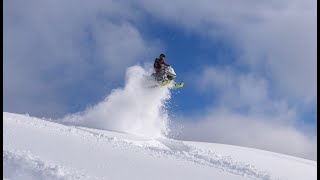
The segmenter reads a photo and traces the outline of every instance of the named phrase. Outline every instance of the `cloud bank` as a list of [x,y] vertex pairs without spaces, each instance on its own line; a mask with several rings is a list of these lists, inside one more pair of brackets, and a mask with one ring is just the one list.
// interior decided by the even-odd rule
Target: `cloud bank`
[[194,87],[203,87],[197,90],[203,94],[213,94],[215,99],[215,103],[200,112],[196,115],[186,117],[182,115],[178,121],[180,125],[180,134],[176,135],[175,138],[186,140],[191,140],[220,143],[237,145],[262,149],[315,160],[317,159],[317,136],[314,129],[302,122],[301,118],[297,113],[299,107],[291,106],[283,99],[276,97],[272,97],[271,89],[267,80],[250,73],[246,74],[238,73],[230,67],[223,68],[211,67],[207,67],[192,82],[197,82]]
[[47,1],[31,0],[27,2],[4,0],[4,111],[27,113],[37,116],[60,117],[73,110],[82,110],[89,104],[97,103],[100,97],[113,88],[116,83],[123,79],[127,67],[142,61],[152,59],[156,50],[162,48],[160,43],[152,43],[140,33],[136,26],[141,17],[130,4],[120,1],[64,1]]
[[141,0],[140,5],[154,17],[169,25],[173,26],[183,31],[208,38],[209,40],[216,41],[221,40],[226,41],[236,46],[240,52],[239,57],[236,58],[238,65],[243,66],[252,72],[258,75],[269,78],[273,85],[275,91],[283,96],[306,103],[314,103],[317,96],[316,91],[316,74],[317,70],[316,51],[317,46],[316,43],[317,36],[316,29],[316,7],[317,1],[313,0],[303,1],[298,0],[262,1],[256,1],[252,0],[240,1],[231,0],[221,1],[216,0],[212,1],[205,0],[201,0],[196,3],[190,0],[185,1],[179,0],[175,0],[168,3],[164,0],[149,1]]
[[[224,109],[218,109],[208,114],[204,115],[204,117],[200,117],[187,121],[184,117],[184,121],[180,122],[183,126],[182,130],[176,138],[186,140],[210,142],[236,145],[261,149],[290,155],[313,160],[317,160],[317,140],[315,136],[308,136],[296,128],[287,124],[271,122],[275,120],[271,118],[240,114]],[[194,122],[197,118],[198,121]]]

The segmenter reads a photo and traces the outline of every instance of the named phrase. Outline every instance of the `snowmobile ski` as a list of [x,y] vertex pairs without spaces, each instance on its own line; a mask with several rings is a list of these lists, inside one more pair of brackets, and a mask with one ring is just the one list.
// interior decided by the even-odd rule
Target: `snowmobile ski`
[[170,84],[171,80],[169,80],[161,84],[161,86],[165,86],[169,84]]
[[180,88],[184,86],[184,82],[179,83],[181,84],[176,84],[176,85],[172,87],[175,89]]

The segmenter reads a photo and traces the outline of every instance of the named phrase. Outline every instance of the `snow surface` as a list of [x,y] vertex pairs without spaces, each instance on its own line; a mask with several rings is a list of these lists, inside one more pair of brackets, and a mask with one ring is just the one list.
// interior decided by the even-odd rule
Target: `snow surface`
[[317,176],[316,168],[318,162],[281,154],[249,148],[220,144],[199,142],[179,141],[162,137],[152,138],[114,131],[100,130],[77,125],[68,125],[28,116],[4,112],[3,117],[4,132],[3,161],[4,179],[21,179],[25,180],[44,179],[100,179],[113,180],[128,179],[132,180],[169,179],[180,179],[187,180],[202,179],[232,180],[245,179],[260,179],[264,180],[273,179],[300,180],[314,180]]

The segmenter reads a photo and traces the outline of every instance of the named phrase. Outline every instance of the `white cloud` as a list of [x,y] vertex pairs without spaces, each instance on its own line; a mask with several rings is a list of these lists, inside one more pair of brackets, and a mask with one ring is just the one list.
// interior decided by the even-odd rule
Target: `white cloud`
[[97,51],[101,56],[103,62],[108,70],[111,71],[110,75],[114,74],[119,75],[119,71],[123,74],[127,66],[135,63],[139,60],[146,50],[150,46],[143,38],[139,32],[135,27],[128,23],[118,25],[109,23],[105,23],[101,24],[97,23],[93,29],[93,35],[95,38],[97,47]]
[[[67,113],[77,103],[70,105],[70,102],[80,102],[79,97],[73,96],[85,91],[90,94],[97,94],[100,89],[99,96],[103,95],[110,85],[124,76],[125,68],[138,62],[149,61],[160,43],[149,43],[132,23],[139,21],[141,15],[135,11],[130,3],[110,1],[44,1],[32,0],[27,2],[21,1],[4,1],[4,111],[25,113],[27,112],[33,115],[57,117]],[[77,93],[71,92],[77,89]]]
[[237,59],[240,64],[248,66],[252,72],[263,75],[270,78],[274,84],[273,88],[279,93],[292,99],[308,103],[314,103],[316,98],[316,40],[317,36],[316,31],[316,0],[301,1],[297,0],[291,1],[287,0],[275,1],[256,1],[252,0],[240,1],[229,0],[225,1],[215,1],[201,0],[196,2],[190,1],[175,0],[168,3],[164,0],[150,1],[141,0],[141,5],[154,17],[185,31],[193,32],[199,35],[209,37],[213,40],[220,39],[228,40],[242,51],[242,56]]
[[215,95],[216,97],[215,101],[222,106],[232,109],[244,108],[248,109],[245,112],[256,114],[279,114],[281,113],[280,109],[283,109],[285,113],[288,108],[287,104],[284,100],[280,99],[272,99],[270,96],[270,90],[269,85],[267,80],[252,73],[243,73],[237,72],[231,67],[225,67],[225,68],[210,66],[212,67],[207,67],[203,70],[202,74],[198,74],[197,78],[194,82],[198,84],[196,87],[203,87],[200,91],[202,93],[210,93]]
[[281,93],[287,95],[305,102],[314,102],[316,98],[316,70],[316,24],[315,11],[305,12],[300,9],[288,10],[284,12],[277,12],[273,15],[268,16],[264,23],[256,24],[247,29],[242,30],[247,32],[242,34],[246,35],[243,38],[246,55],[242,58],[246,62],[256,71],[260,71],[264,70],[265,75],[270,77],[274,82],[276,89]]

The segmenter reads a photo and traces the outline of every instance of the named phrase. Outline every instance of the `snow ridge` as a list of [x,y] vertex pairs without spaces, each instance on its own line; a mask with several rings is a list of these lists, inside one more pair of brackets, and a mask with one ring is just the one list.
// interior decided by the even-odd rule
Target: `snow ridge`
[[[11,117],[6,117],[5,124],[14,124],[29,129],[37,128],[38,129],[55,134],[61,134],[64,136],[75,136],[98,147],[99,145],[110,144],[115,148],[126,149],[140,153],[145,153],[151,156],[155,156],[161,158],[166,158],[180,160],[220,169],[220,170],[239,175],[243,177],[248,177],[253,179],[270,180],[277,180],[281,178],[274,177],[268,172],[256,168],[252,165],[244,162],[235,161],[232,157],[219,154],[211,151],[198,148],[194,146],[185,144],[184,142],[166,138],[159,138],[151,139],[147,137],[113,132],[117,134],[117,136],[111,135],[109,131],[98,130],[84,127],[72,126],[67,126],[30,117],[26,117],[22,120]],[[41,177],[47,177],[55,179],[87,179],[82,173],[63,167],[51,164],[44,161],[39,158],[34,156],[28,152],[22,152],[11,150],[10,145],[4,148],[4,154],[3,158],[8,171],[11,172],[8,168],[12,167],[17,168],[30,174],[35,174]]]
[[[151,172],[162,174],[156,170],[160,167],[166,169],[166,165],[172,166],[180,164],[188,168],[192,167],[196,168],[186,174],[193,176],[204,175],[202,179],[213,177],[220,177],[217,179],[237,179],[237,175],[241,179],[277,180],[284,179],[316,179],[316,170],[317,163],[312,161],[271,152],[263,152],[253,149],[244,154],[239,152],[239,157],[237,147],[233,147],[232,153],[228,154],[229,148],[222,145],[217,145],[198,142],[181,141],[165,138],[151,138],[147,136],[136,135],[120,132],[95,129],[86,127],[65,125],[29,116],[9,113],[3,113],[4,137],[3,157],[5,178],[12,179],[103,179],[127,179],[128,175],[119,175],[115,172],[109,173],[116,167],[121,170],[121,166],[128,168],[135,166],[134,179],[142,179],[145,177],[152,177]],[[145,162],[151,164],[155,161],[155,167],[147,167],[152,171],[144,176],[143,167]],[[189,176],[185,176],[183,170],[173,168],[174,176],[177,177],[182,173],[187,180]],[[94,160],[87,161],[87,158],[82,158],[87,154],[95,158]],[[75,156],[73,152],[75,149],[79,152]],[[252,158],[258,158],[259,163]],[[82,165],[75,162],[80,162],[85,163]],[[225,154],[222,149],[227,150]],[[201,172],[205,172],[205,174],[198,174]],[[166,177],[172,177],[169,175],[164,175]],[[220,150],[219,147],[225,147]],[[250,152],[253,153],[251,158]],[[214,147],[218,147],[216,151]],[[89,166],[84,165],[88,163]]]
[[[108,144],[115,148],[125,149],[139,153],[143,153],[160,158],[173,159],[194,163],[209,167],[215,168],[244,177],[248,177],[253,179],[270,180],[279,180],[280,178],[274,177],[268,172],[259,169],[248,163],[236,161],[231,156],[226,156],[207,150],[202,149],[194,146],[185,144],[184,142],[166,138],[159,138],[151,139],[146,137],[114,132],[107,131],[75,126],[67,126],[26,116],[24,119],[19,119],[5,116],[5,125],[13,124],[29,129],[41,129],[41,131],[49,132],[55,134],[60,134],[64,136],[70,136],[77,137],[83,141],[91,144],[96,147],[102,146]],[[65,167],[46,162],[38,157],[34,156],[29,152],[23,152],[12,149],[9,144],[4,147],[4,155],[3,157],[6,169],[5,172],[9,172],[10,178],[13,174],[12,168],[17,168],[24,172],[29,172],[30,175],[35,174],[46,179],[87,179],[84,174]]]

